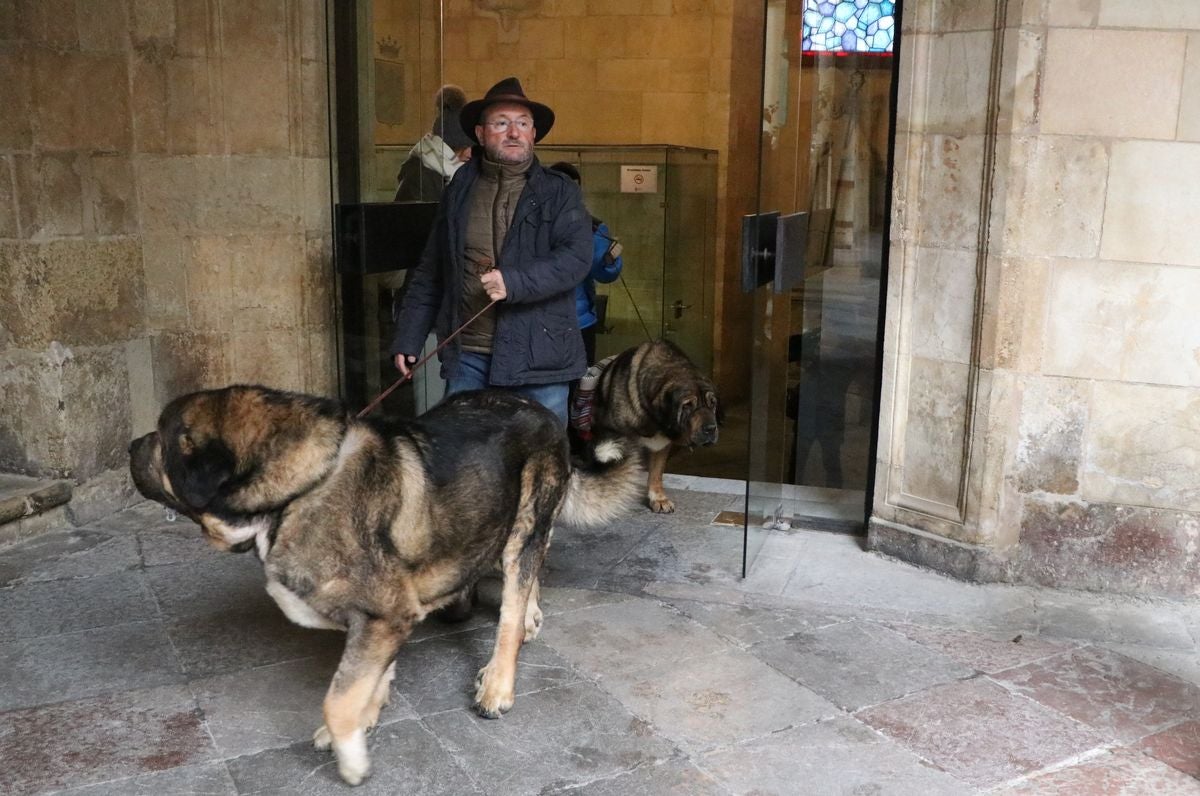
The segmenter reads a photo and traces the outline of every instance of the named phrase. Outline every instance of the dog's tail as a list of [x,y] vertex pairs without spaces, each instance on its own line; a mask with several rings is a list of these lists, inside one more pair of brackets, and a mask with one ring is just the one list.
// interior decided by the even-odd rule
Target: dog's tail
[[609,439],[597,443],[585,461],[575,460],[563,506],[559,514],[559,520],[567,525],[589,527],[607,524],[633,509],[639,502],[645,489],[646,475],[641,463],[640,449],[633,441],[622,439]]

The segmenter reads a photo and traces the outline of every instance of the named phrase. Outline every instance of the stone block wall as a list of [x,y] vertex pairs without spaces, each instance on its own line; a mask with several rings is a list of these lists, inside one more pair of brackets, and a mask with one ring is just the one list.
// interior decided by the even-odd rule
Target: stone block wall
[[1192,308],[1200,301],[1200,249],[1194,241],[1200,207],[1200,5],[1092,0],[951,3],[931,0],[906,6],[893,238],[878,479],[871,536],[873,546],[974,578],[1028,581],[1061,587],[1182,596],[1200,596],[1200,358],[1200,328]]
[[0,7],[0,220],[0,470],[121,482],[129,439],[150,429],[161,405],[179,392],[243,380],[326,393],[336,385],[332,296],[326,28],[324,0],[11,0]]

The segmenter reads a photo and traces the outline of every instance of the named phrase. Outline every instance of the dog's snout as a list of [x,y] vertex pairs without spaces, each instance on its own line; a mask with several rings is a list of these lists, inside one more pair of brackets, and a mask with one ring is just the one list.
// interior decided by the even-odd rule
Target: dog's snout
[[130,442],[127,450],[130,455],[133,456],[144,446],[150,443],[150,442],[157,434],[157,432],[151,432],[135,439]]
[[711,445],[717,442],[719,434],[719,426],[715,423],[711,423],[703,426],[701,432],[704,446]]

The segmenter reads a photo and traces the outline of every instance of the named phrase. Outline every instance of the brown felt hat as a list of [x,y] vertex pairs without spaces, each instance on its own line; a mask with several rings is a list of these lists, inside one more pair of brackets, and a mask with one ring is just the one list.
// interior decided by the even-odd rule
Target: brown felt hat
[[516,77],[507,77],[490,88],[483,98],[467,103],[461,110],[460,116],[462,129],[475,143],[479,143],[475,133],[475,127],[480,124],[484,112],[489,106],[499,103],[518,103],[528,108],[533,119],[536,132],[535,142],[540,141],[552,128],[555,118],[554,112],[547,106],[528,99]]

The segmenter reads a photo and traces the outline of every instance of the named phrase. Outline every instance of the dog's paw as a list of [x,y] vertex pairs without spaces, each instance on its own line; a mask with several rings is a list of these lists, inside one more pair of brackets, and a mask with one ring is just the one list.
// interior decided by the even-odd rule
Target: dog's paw
[[675,509],[674,503],[664,493],[655,494],[648,495],[648,504],[652,512],[657,513],[674,513]]
[[476,675],[476,692],[472,707],[482,718],[495,719],[500,718],[502,714],[511,709],[515,700],[512,684],[501,684],[496,681],[500,678],[496,678],[489,666],[483,667]]
[[352,786],[357,786],[366,778],[369,773],[370,766],[368,761],[361,765],[354,763],[343,763],[339,761],[338,767],[339,773],[344,781]]
[[370,762],[367,750],[364,731],[356,729],[348,738],[343,741],[335,743],[335,753],[337,757],[339,775],[350,785],[358,785],[366,778],[370,770]]
[[543,613],[540,608],[531,605],[531,610],[527,610],[524,625],[525,632],[524,639],[524,643],[530,642],[537,638],[543,625]]
[[315,749],[319,751],[325,751],[331,748],[332,742],[332,737],[325,724],[323,724],[314,732],[312,740]]

